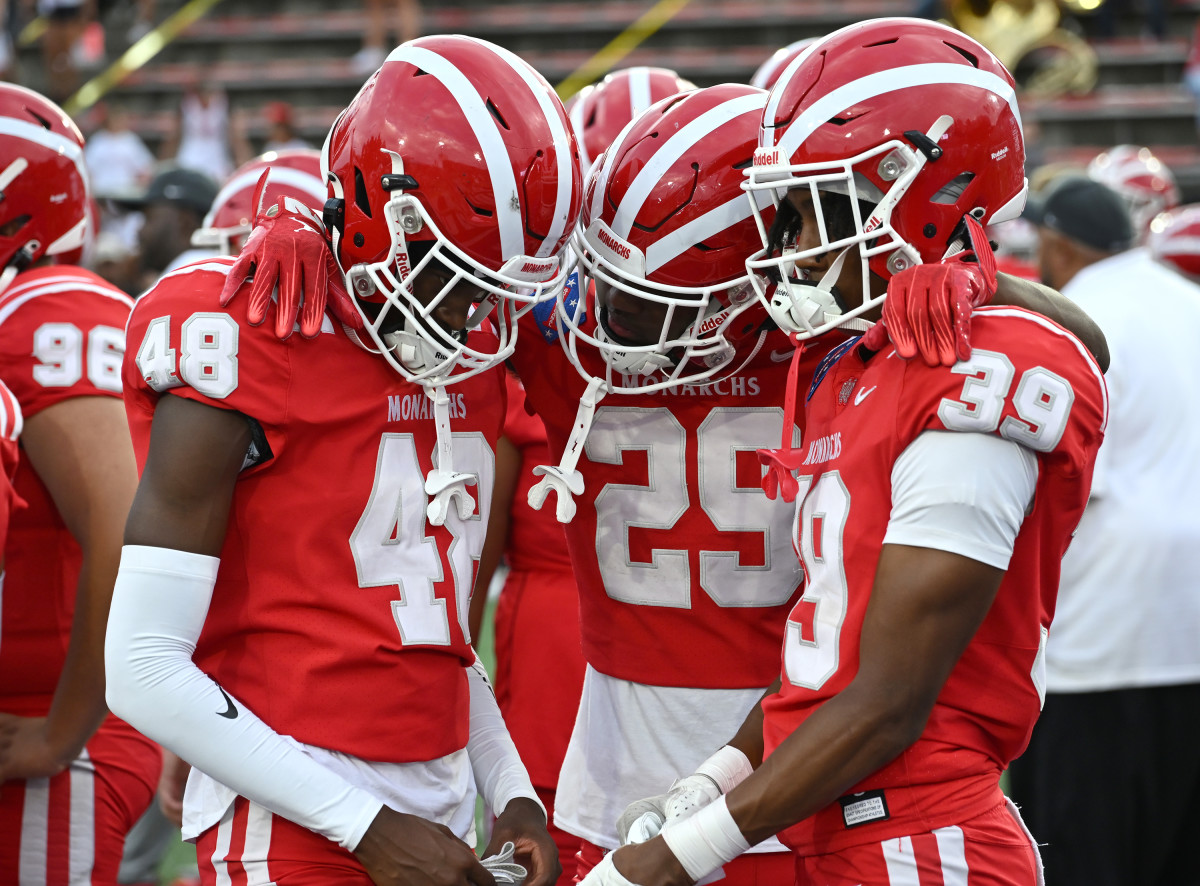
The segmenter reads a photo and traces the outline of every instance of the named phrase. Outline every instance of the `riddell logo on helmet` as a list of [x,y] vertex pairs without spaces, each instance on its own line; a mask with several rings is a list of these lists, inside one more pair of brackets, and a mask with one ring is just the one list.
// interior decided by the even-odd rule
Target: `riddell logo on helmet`
[[631,258],[631,250],[629,246],[620,242],[603,228],[597,228],[597,236],[601,243],[602,243],[622,258],[627,259]]
[[701,322],[696,330],[696,335],[704,335],[716,331],[722,327],[728,318],[729,313],[729,309],[724,309]]
[[771,166],[780,164],[780,151],[777,149],[770,149],[760,148],[755,151],[753,157],[753,164],[757,166]]

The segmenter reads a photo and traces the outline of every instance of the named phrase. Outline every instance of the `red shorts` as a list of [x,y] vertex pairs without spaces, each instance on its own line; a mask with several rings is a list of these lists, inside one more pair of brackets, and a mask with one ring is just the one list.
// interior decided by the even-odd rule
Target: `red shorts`
[[161,768],[161,753],[156,745],[116,718],[109,717],[67,770],[53,777],[14,781],[0,785],[0,884],[33,883],[46,886],[62,886],[85,882],[95,886],[115,886],[126,835],[152,801]]
[[[725,878],[717,882],[722,886],[781,886],[792,882],[794,866],[794,856],[788,852],[770,852],[743,855],[724,866]],[[603,858],[607,850],[582,840],[577,859],[575,883],[580,882]]]
[[1036,847],[1011,803],[1007,802],[961,825],[941,828],[931,832],[870,843],[823,855],[795,856],[795,884],[801,886],[969,886],[1042,886],[1041,864]]
[[196,841],[197,860],[202,886],[256,886],[273,882],[282,886],[327,886],[334,883],[347,886],[373,886],[372,881],[354,855],[326,838],[276,815],[239,796],[219,823],[203,832]]

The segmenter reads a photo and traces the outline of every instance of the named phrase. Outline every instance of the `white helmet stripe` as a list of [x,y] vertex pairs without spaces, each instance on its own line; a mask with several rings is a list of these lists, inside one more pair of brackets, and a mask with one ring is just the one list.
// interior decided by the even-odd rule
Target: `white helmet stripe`
[[585,177],[594,159],[589,156],[586,147],[584,137],[584,113],[587,103],[587,91],[594,89],[594,86],[587,86],[580,92],[571,109],[569,117],[572,127],[577,138],[581,165]]
[[521,209],[521,196],[512,167],[512,162],[497,123],[473,84],[448,60],[432,51],[406,43],[393,50],[386,60],[404,62],[414,65],[443,84],[458,103],[479,142],[485,164],[490,174],[502,255],[507,258],[526,254]]
[[40,125],[29,123],[9,117],[0,117],[0,136],[11,136],[31,142],[66,156],[73,162],[85,186],[85,190],[90,194],[90,183],[80,146],[73,140],[46,129]]
[[[646,273],[649,274],[662,267],[694,245],[707,239],[748,218],[751,214],[750,205],[743,194],[738,196],[682,226],[648,247],[646,253]],[[752,195],[760,211],[772,203],[772,194],[768,191],[760,191]]]
[[[995,74],[964,65],[945,63],[932,63],[896,68],[871,74],[848,83],[813,102],[787,126],[783,139],[777,144],[782,157],[790,157],[804,140],[821,125],[842,111],[863,101],[889,92],[939,83],[959,83],[990,91],[1006,102],[1019,123],[1020,114],[1014,89],[1007,81]],[[772,122],[780,88],[778,83],[764,114],[764,123]],[[774,128],[763,127],[764,140],[774,141]],[[774,144],[762,144],[769,149]]]
[[616,234],[624,238],[628,237],[637,216],[651,193],[665,174],[697,143],[734,119],[746,113],[761,114],[766,95],[758,92],[726,101],[706,111],[670,136],[636,177],[618,206],[611,227]]
[[557,171],[557,187],[552,226],[535,254],[539,257],[549,257],[570,226],[577,220],[570,216],[573,185],[573,159],[569,150],[570,134],[555,106],[549,88],[529,65],[507,49],[497,47],[499,52],[520,75],[536,99],[550,128],[555,147]]
[[[632,128],[636,121],[636,117],[626,124],[618,135],[604,152],[605,162],[598,174],[598,180],[589,209],[589,218],[594,219],[598,218],[604,205],[604,195],[607,190],[609,176],[616,159],[616,153],[608,149],[615,145],[622,143],[627,132]],[[593,160],[593,168],[589,176],[596,174]]]
[[[326,186],[320,179],[304,171],[290,167],[280,166],[272,166],[268,185],[286,185],[302,191],[314,199],[318,208],[322,207],[326,198]],[[234,195],[243,189],[254,186],[262,174],[264,168],[260,167],[242,173],[224,185],[213,202],[213,210],[210,210],[209,217],[221,206]],[[207,217],[203,225],[210,226],[211,222]]]
[[630,115],[633,119],[652,104],[651,95],[650,70],[645,67],[633,67],[628,70],[628,83],[630,103]]

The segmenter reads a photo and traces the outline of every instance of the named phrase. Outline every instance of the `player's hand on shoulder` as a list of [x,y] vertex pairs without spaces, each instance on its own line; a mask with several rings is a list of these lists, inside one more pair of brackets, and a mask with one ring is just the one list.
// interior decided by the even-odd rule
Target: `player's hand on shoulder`
[[61,760],[52,747],[46,733],[46,717],[25,717],[4,713],[0,717],[0,784],[12,780],[49,777],[59,774],[69,765],[70,760]]
[[[524,886],[553,886],[562,872],[557,847],[547,829],[546,816],[540,806],[531,799],[518,797],[509,802],[494,823],[489,843],[483,855],[485,860],[500,854],[508,842],[514,846],[513,860],[526,870]],[[497,883],[502,881],[497,875]]]
[[496,882],[469,847],[444,826],[414,815],[403,814],[384,805],[353,852],[377,886],[496,886]]
[[970,357],[971,314],[974,308],[988,304],[995,295],[997,286],[995,258],[982,227],[972,217],[965,220],[973,248],[940,262],[914,265],[894,275],[889,282],[881,320],[863,338],[863,345],[873,351],[882,350],[890,339],[900,357],[907,359],[919,356],[930,366],[951,366]]
[[248,285],[247,319],[254,325],[262,323],[272,302],[272,295],[277,293],[274,332],[281,340],[289,337],[298,322],[301,335],[310,339],[319,334],[326,306],[342,324],[357,330],[363,330],[363,320],[344,284],[341,270],[326,241],[324,223],[310,209],[289,198],[268,207],[262,207],[262,194],[269,171],[264,171],[255,192],[254,204],[257,208],[253,229],[229,273],[220,297],[221,306],[225,306]]

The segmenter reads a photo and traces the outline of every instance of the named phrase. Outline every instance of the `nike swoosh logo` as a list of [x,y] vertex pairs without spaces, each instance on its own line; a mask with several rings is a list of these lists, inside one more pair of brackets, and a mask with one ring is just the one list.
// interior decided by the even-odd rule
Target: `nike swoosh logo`
[[229,719],[236,719],[238,716],[238,711],[232,700],[222,688],[218,686],[219,691],[226,701],[227,707],[226,711],[217,712],[219,716]]
[[876,386],[871,386],[873,387],[863,390],[861,390],[856,393],[854,401],[855,405],[859,405],[868,395],[874,391]]
[[783,350],[779,351],[772,351],[769,356],[772,362],[783,362],[790,359],[795,351],[792,350]]

